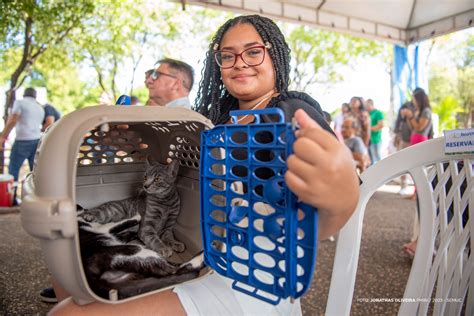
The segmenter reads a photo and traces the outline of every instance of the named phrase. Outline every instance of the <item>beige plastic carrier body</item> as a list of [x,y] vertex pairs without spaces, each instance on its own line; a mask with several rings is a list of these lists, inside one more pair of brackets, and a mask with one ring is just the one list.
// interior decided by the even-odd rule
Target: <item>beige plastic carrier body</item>
[[[214,127],[210,121],[194,111],[182,108],[104,106],[96,106],[82,109],[69,114],[61,119],[48,130],[43,137],[37,153],[34,171],[25,181],[22,195],[21,218],[24,229],[33,236],[39,239],[49,271],[64,289],[68,291],[78,304],[85,304],[96,300],[111,303],[126,301],[133,298],[116,301],[106,300],[94,294],[88,285],[82,266],[79,243],[76,204],[88,209],[108,201],[131,197],[142,180],[146,156],[151,155],[155,160],[164,162],[169,158],[181,160],[177,185],[181,199],[181,210],[175,230],[176,238],[186,244],[186,251],[181,258],[185,261],[203,249],[200,228],[199,166],[200,135],[201,131]],[[142,295],[158,292],[154,291]]]

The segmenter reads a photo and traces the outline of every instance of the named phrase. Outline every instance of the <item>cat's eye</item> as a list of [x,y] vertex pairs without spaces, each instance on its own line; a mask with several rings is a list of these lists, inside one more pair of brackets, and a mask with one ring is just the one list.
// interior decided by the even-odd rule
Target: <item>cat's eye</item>
[[147,176],[144,176],[144,181],[148,180],[147,179]]
[[157,177],[153,180],[156,182],[158,182],[160,179],[160,177]]

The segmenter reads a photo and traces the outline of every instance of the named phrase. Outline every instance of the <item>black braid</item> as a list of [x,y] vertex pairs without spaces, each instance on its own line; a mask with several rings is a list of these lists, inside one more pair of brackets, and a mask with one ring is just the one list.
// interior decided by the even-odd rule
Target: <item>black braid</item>
[[246,16],[240,16],[229,20],[220,27],[210,43],[204,63],[204,67],[202,71],[202,77],[197,94],[195,105],[195,110],[207,117],[215,124],[223,124],[229,120],[229,113],[231,110],[238,109],[238,100],[227,91],[221,78],[220,69],[214,59],[214,46],[220,43],[226,31],[237,24],[246,23],[253,25],[263,40],[264,44],[270,43],[271,47],[268,51],[272,61],[276,77],[275,89],[279,92],[287,91],[289,83],[290,63],[290,49],[285,40],[284,36],[276,24],[268,18],[257,15],[250,15]]

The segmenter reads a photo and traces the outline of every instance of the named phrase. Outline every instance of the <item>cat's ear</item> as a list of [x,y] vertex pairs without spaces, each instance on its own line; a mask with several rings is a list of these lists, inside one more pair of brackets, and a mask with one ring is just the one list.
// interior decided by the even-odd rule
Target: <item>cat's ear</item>
[[168,164],[169,171],[172,177],[176,177],[178,173],[179,167],[179,160],[173,160]]
[[146,163],[147,167],[148,167],[152,166],[156,164],[156,162],[152,156],[151,155],[147,155],[146,159]]

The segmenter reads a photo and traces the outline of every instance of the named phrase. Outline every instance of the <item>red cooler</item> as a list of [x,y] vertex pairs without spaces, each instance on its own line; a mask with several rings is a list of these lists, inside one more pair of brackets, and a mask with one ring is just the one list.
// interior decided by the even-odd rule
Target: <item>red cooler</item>
[[0,207],[8,207],[12,206],[13,199],[14,187],[13,189],[14,180],[13,176],[8,174],[0,174]]

